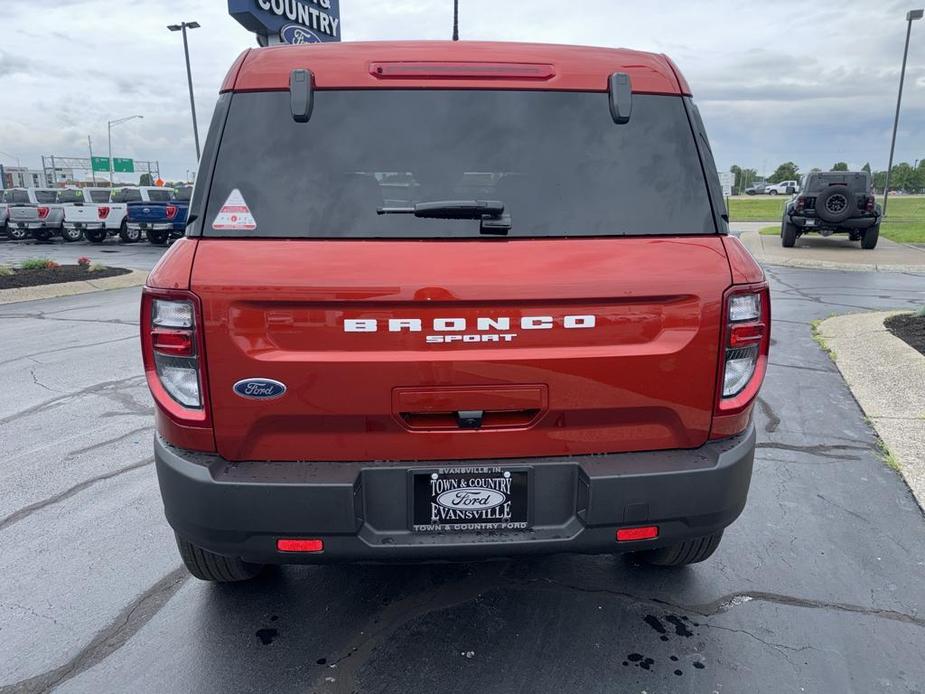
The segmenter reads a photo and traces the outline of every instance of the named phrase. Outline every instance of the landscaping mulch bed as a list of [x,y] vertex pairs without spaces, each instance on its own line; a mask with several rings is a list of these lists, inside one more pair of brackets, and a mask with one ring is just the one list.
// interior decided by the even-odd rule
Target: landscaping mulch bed
[[910,314],[898,314],[885,320],[884,325],[892,334],[901,339],[925,356],[925,316]]
[[128,274],[132,270],[116,267],[110,267],[97,271],[93,271],[78,265],[63,265],[54,269],[38,269],[28,270],[14,269],[14,274],[7,276],[0,276],[0,289],[20,288],[77,281],[94,280]]

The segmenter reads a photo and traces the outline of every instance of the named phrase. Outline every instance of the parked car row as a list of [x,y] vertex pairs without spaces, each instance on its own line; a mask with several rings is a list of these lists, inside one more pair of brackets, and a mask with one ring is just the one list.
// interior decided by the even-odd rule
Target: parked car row
[[69,243],[85,238],[94,243],[101,243],[109,237],[118,235],[123,243],[133,243],[141,240],[143,236],[152,244],[161,245],[184,234],[191,191],[190,186],[173,189],[150,186],[111,188],[16,188],[0,191],[0,230],[8,239],[19,240],[31,237],[41,241],[49,241],[57,235]]

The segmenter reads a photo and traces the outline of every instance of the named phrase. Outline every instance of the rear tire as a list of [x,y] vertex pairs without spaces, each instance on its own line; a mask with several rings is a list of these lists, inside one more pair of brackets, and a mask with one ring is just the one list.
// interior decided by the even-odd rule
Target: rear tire
[[78,241],[82,238],[83,234],[82,230],[76,229],[68,229],[62,228],[61,235],[62,239],[66,242],[72,243]]
[[86,239],[92,243],[100,244],[104,242],[107,236],[106,231],[102,230],[87,230],[85,234]]
[[191,543],[177,535],[176,540],[181,557],[186,567],[193,576],[203,581],[222,582],[238,582],[252,579],[262,572],[265,566],[261,564],[252,564],[235,557],[228,557],[210,552]]
[[147,240],[153,245],[163,246],[167,244],[169,237],[169,231],[149,230],[145,232]]
[[709,558],[718,547],[723,535],[723,531],[718,532],[704,537],[696,538],[674,545],[657,549],[638,552],[634,554],[637,559],[650,565],[671,567],[682,566],[701,562]]
[[864,231],[861,241],[861,245],[862,249],[870,250],[875,248],[879,239],[880,225],[879,223]]
[[778,191],[775,189],[773,189],[769,191],[768,194],[772,196],[776,196],[778,195]]
[[8,227],[8,231],[7,234],[9,239],[14,240],[24,240],[29,237],[29,232],[27,230],[18,228]]
[[782,222],[781,233],[782,246],[786,248],[790,248],[794,247],[798,234],[797,226],[789,222],[785,218]]
[[126,222],[123,222],[119,234],[121,241],[125,243],[133,243],[138,242],[141,238],[141,230],[129,230]]

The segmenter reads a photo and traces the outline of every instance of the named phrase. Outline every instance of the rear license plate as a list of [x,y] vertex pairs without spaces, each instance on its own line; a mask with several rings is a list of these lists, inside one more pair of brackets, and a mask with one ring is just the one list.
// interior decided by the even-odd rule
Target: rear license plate
[[19,229],[24,229],[26,228],[26,224],[24,223],[18,223],[18,225],[17,225]]
[[75,223],[75,227],[78,231],[79,230],[83,229],[84,225],[81,223]]
[[145,230],[149,227],[148,226],[146,223],[140,223],[139,226],[140,229]]
[[415,471],[412,475],[412,530],[419,532],[465,532],[485,530],[520,530],[528,528],[528,470],[504,469],[497,467],[450,467],[423,471]]
[[815,226],[816,222],[816,220],[812,219],[806,219],[805,222],[805,226],[809,226],[810,227]]

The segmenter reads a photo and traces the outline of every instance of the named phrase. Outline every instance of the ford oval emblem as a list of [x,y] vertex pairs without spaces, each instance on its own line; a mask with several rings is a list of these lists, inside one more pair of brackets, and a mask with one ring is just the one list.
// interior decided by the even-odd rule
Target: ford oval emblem
[[471,487],[462,487],[441,493],[436,500],[437,504],[445,508],[455,510],[488,510],[501,505],[507,500],[507,496],[501,492],[485,488]]
[[282,396],[287,390],[286,386],[282,383],[273,379],[257,378],[250,378],[241,380],[234,384],[233,388],[236,394],[244,398],[253,399],[274,399]]
[[298,45],[310,43],[322,43],[321,38],[312,31],[303,26],[296,24],[289,24],[280,29],[280,39],[284,42],[289,44]]

